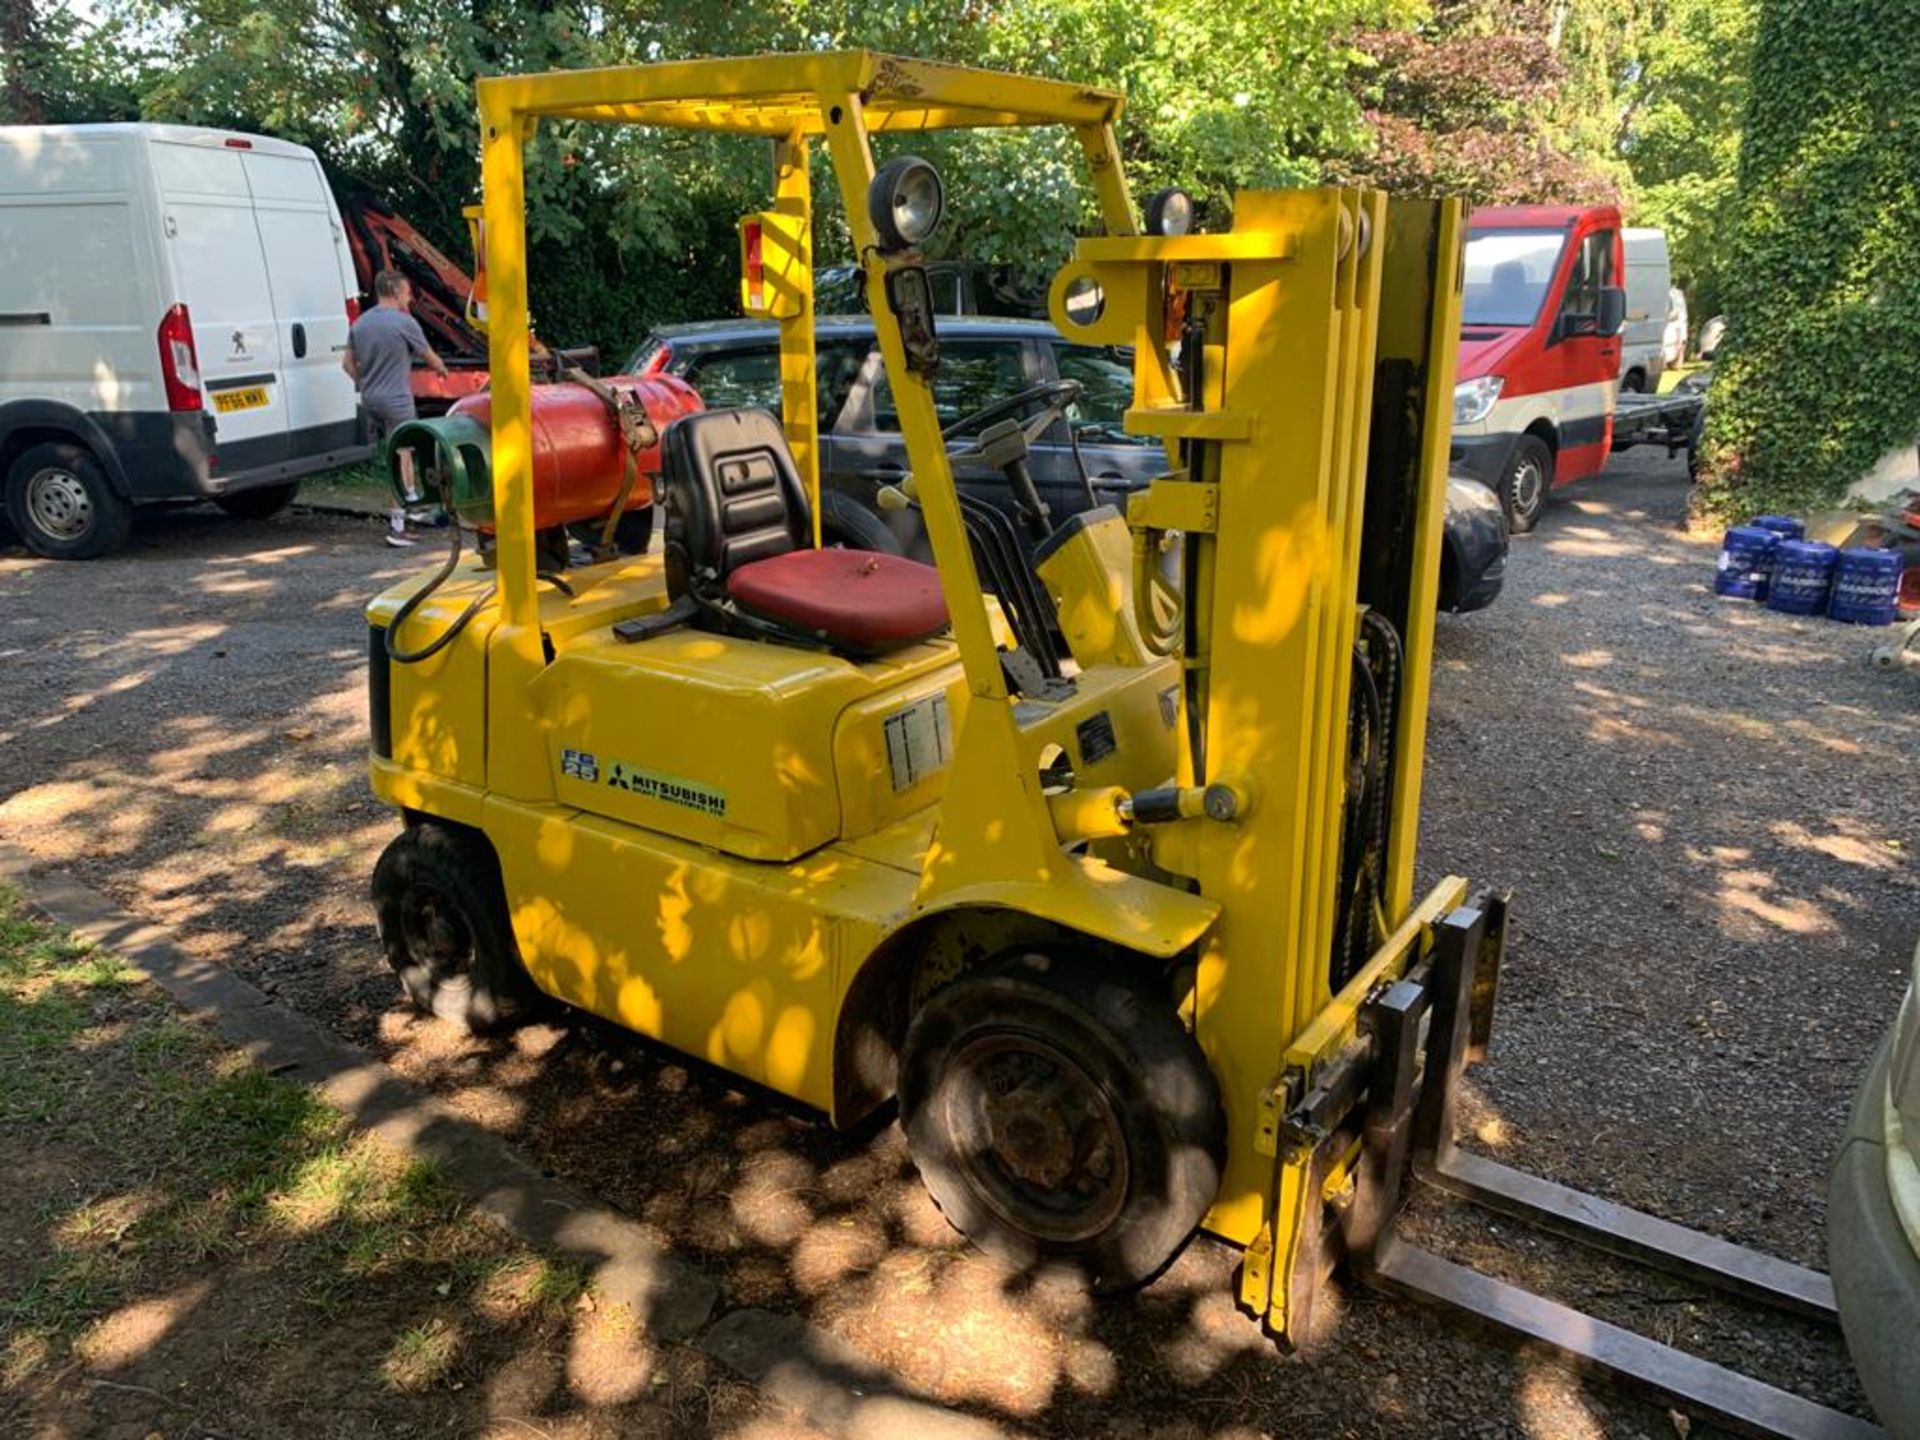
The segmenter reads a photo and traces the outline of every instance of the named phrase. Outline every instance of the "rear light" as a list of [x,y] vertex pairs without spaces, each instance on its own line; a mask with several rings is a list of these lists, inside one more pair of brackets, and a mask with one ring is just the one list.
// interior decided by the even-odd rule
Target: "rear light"
[[204,408],[196,351],[188,309],[185,304],[175,304],[165,313],[158,329],[158,340],[163,378],[169,410],[177,412],[198,411]]
[[349,295],[345,301],[346,314],[350,326],[360,318],[361,312],[361,306],[358,297]]
[[744,272],[747,306],[750,311],[763,311],[767,306],[763,257],[763,227],[757,220],[749,220],[744,223],[742,232]]
[[252,142],[248,139],[236,137],[230,137],[224,140],[225,146],[229,148],[248,150],[253,148]]

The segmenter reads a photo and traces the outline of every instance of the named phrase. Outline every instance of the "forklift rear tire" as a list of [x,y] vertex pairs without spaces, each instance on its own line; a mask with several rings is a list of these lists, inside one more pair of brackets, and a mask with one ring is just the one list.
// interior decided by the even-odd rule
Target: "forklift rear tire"
[[1218,1190],[1225,1156],[1225,1119],[1217,1081],[1162,986],[1123,969],[1124,961],[1075,952],[1020,951],[953,981],[933,994],[912,1020],[901,1060],[900,1111],[912,1156],[930,1193],[952,1225],[983,1249],[1021,1270],[1056,1265],[1080,1271],[1096,1291],[1113,1292],[1144,1284],[1164,1268],[1193,1234]]
[[1498,494],[1507,515],[1510,534],[1524,534],[1533,530],[1546,509],[1553,484],[1554,456],[1550,448],[1537,435],[1525,434],[1516,441],[1498,486]]
[[487,840],[473,832],[424,821],[411,827],[389,844],[373,872],[372,896],[384,949],[409,1001],[420,1010],[480,1035],[507,1030],[531,1015],[540,997],[523,967],[511,929],[497,859]]
[[285,510],[295,499],[300,488],[298,480],[279,484],[262,486],[217,497],[215,503],[226,513],[237,518],[254,520],[268,518]]

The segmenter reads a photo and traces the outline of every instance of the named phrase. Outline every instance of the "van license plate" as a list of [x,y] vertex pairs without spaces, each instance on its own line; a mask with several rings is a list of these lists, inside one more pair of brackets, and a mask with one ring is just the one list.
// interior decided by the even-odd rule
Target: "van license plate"
[[249,409],[265,407],[269,402],[267,388],[259,386],[214,391],[212,396],[215,409],[223,414]]

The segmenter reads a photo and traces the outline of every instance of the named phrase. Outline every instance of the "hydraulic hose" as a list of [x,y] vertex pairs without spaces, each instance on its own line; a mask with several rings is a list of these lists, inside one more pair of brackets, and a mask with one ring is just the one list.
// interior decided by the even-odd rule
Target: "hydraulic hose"
[[1153,654],[1163,656],[1172,654],[1184,634],[1183,608],[1177,602],[1170,605],[1171,617],[1162,621],[1156,599],[1171,590],[1161,579],[1158,563],[1158,548],[1151,537],[1154,532],[1135,529],[1131,535],[1133,563],[1132,601],[1135,621],[1145,646]]
[[443,493],[442,502],[448,513],[450,539],[449,552],[438,571],[416,592],[403,603],[384,631],[384,648],[389,661],[401,664],[416,664],[431,658],[453,642],[496,591],[498,584],[491,584],[469,604],[441,635],[420,649],[409,651],[398,648],[395,635],[426,599],[446,583],[457,567],[462,554],[461,525],[453,515],[449,495]]
[[1384,740],[1383,706],[1371,665],[1364,651],[1356,644],[1352,654],[1353,680],[1349,718],[1349,781],[1341,859],[1341,896],[1333,964],[1333,988],[1338,989],[1363,965],[1372,918],[1373,870],[1370,860],[1379,836],[1370,833],[1375,810],[1375,792],[1382,788],[1379,757]]
[[1381,712],[1375,759],[1378,777],[1372,798],[1373,813],[1369,825],[1369,846],[1374,849],[1383,848],[1387,837],[1389,796],[1387,782],[1391,775],[1395,746],[1394,722],[1397,715],[1398,690],[1403,666],[1403,651],[1400,637],[1391,622],[1377,611],[1369,609],[1362,616],[1362,627],[1372,642],[1370,659],[1378,671],[1378,700]]
[[1355,646],[1353,653],[1354,685],[1351,721],[1355,742],[1350,751],[1351,774],[1342,857],[1342,907],[1334,962],[1338,980],[1345,981],[1365,963],[1375,925],[1385,933],[1385,916],[1380,913],[1382,856],[1388,835],[1391,767],[1394,751],[1393,724],[1404,654],[1397,631],[1385,617],[1370,609],[1361,618],[1367,647]]

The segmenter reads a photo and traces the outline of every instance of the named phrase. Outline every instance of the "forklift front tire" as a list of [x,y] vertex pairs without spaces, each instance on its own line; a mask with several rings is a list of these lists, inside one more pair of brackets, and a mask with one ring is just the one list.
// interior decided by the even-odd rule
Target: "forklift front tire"
[[899,1092],[903,1127],[924,1183],[950,1222],[979,1247],[1022,1270],[1055,1265],[1080,1271],[1097,1292],[1124,1290],[1152,1280],[1189,1240],[1218,1191],[1225,1154],[1225,1120],[1217,1080],[1164,990],[1117,959],[1073,952],[1021,951],[961,977],[934,993],[913,1019],[903,1051]]
[[428,821],[412,826],[391,842],[376,865],[371,892],[384,949],[409,1001],[418,1009],[479,1035],[513,1028],[536,1008],[540,996],[523,969],[511,928],[496,856],[483,836]]

